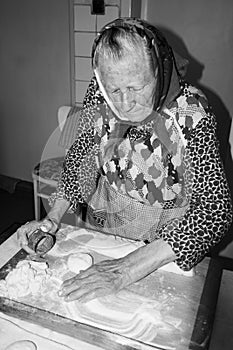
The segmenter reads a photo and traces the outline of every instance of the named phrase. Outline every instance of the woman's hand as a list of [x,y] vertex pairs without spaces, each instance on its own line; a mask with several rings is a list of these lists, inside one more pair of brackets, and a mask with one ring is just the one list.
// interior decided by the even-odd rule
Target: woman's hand
[[139,248],[122,258],[113,260],[106,260],[94,265],[70,279],[63,282],[60,290],[59,295],[64,297],[66,301],[70,301],[77,300],[82,302],[86,302],[101,296],[115,293],[129,285],[143,278],[165,264],[175,260],[176,256],[169,245],[161,239],[159,239]]
[[72,278],[63,282],[59,295],[64,297],[66,301],[70,301],[77,300],[82,302],[86,302],[99,297],[110,294],[114,294],[126,286],[128,281],[124,263],[124,258],[120,259],[106,260],[91,266],[91,267],[84,271],[81,271],[79,274]]
[[58,224],[54,222],[54,221],[47,218],[43,220],[38,222],[39,221],[32,221],[27,223],[23,225],[16,231],[17,235],[17,237],[20,247],[30,254],[36,254],[33,250],[28,247],[28,239],[29,237],[35,230],[40,229],[45,232],[53,233],[57,232]]

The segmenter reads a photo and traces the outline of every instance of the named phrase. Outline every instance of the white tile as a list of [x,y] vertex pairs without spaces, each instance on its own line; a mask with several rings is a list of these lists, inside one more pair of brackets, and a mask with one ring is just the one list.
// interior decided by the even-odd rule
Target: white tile
[[95,15],[91,15],[91,7],[89,6],[81,6],[78,5],[74,6],[74,29],[80,31],[91,31],[95,32],[96,17]]
[[91,57],[91,51],[93,43],[95,38],[95,34],[89,33],[75,33],[75,55],[78,56],[86,56]]
[[91,63],[91,59],[89,58],[84,58],[76,57],[75,60],[75,79],[84,80],[90,80],[93,74],[92,72]]
[[76,103],[82,103],[88,87],[89,83],[89,80],[88,82],[84,82],[76,81],[75,88],[75,96],[76,94],[75,98],[77,99],[75,99]]
[[105,15],[97,15],[97,31],[100,31],[103,26],[110,22],[119,17],[119,11],[118,7],[114,6],[106,6],[105,9]]
[[74,0],[74,4],[87,4],[91,5],[92,1],[93,0]]

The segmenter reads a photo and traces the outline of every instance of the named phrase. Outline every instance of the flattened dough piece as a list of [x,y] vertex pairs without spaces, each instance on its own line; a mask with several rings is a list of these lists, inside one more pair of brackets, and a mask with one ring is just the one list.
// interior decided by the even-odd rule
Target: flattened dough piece
[[21,341],[17,341],[7,346],[4,350],[37,350],[37,347],[35,343],[29,340],[19,340]]
[[77,274],[82,270],[85,270],[90,267],[93,263],[93,258],[89,253],[85,253],[81,252],[80,253],[72,254],[68,257],[67,264],[69,270]]

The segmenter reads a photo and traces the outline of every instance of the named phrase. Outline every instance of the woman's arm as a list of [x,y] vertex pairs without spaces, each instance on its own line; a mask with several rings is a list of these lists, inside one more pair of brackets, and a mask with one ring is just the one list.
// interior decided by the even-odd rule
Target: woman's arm
[[162,227],[155,235],[160,238],[120,259],[104,261],[95,265],[64,283],[60,293],[68,300],[77,299],[81,301],[86,301],[107,294],[113,293],[136,281],[141,279],[168,262],[175,261],[183,270],[189,270],[201,260],[213,245],[217,244],[227,231],[232,221],[232,205],[228,187],[218,149],[218,144],[215,133],[215,120],[213,116],[206,116],[197,125],[193,131],[189,141],[185,156],[186,168],[185,180],[187,187],[187,194],[190,199],[190,207],[182,218],[173,220]]
[[65,199],[56,199],[53,206],[50,210],[48,214],[47,213],[47,218],[49,219],[58,226],[63,216],[69,208],[70,206],[70,202]]
[[145,277],[160,267],[170,262],[174,261],[176,257],[173,251],[169,245],[161,239],[159,239],[139,248],[135,251],[120,259],[106,260],[94,265],[85,271],[81,271],[78,275],[64,282],[61,288],[59,295],[65,298],[66,301],[71,301],[77,299],[83,303],[95,298],[114,293],[135,282]]
[[176,262],[182,270],[189,270],[194,266],[209,252],[210,248],[217,244],[227,232],[232,222],[232,206],[230,193],[219,152],[218,141],[216,137],[216,125],[215,116],[208,114],[200,120],[191,133],[185,153],[184,160],[186,166],[185,179],[186,193],[189,198],[190,207],[182,218],[174,220],[163,226],[157,233],[159,237],[169,244],[177,257]]

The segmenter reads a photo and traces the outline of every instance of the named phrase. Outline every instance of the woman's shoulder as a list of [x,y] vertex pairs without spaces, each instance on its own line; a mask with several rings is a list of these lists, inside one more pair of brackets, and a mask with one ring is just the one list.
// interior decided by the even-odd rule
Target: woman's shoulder
[[83,107],[91,109],[96,108],[96,107],[99,103],[103,102],[103,97],[101,92],[100,91],[97,81],[95,77],[92,77],[88,86],[83,102]]
[[182,129],[183,133],[187,134],[186,136],[190,135],[194,130],[200,128],[205,127],[208,125],[214,128],[216,127],[216,119],[214,115],[211,107],[205,95],[201,90],[196,87],[191,85],[188,83],[183,81],[181,84],[181,92],[174,102],[173,109],[175,106],[175,116],[178,123]]

